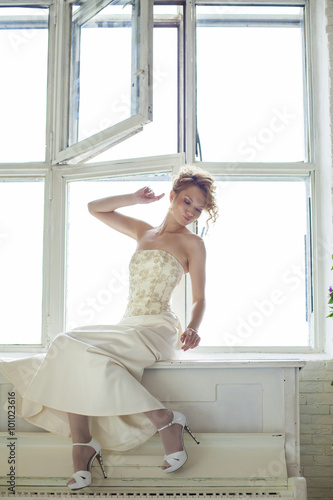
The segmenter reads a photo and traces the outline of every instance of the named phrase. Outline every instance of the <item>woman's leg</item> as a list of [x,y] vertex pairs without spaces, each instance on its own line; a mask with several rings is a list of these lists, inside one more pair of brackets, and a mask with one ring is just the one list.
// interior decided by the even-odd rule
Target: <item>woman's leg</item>
[[[72,443],[89,443],[92,437],[90,433],[88,422],[88,417],[84,415],[80,415],[71,413],[68,413],[68,416],[72,439]],[[72,452],[73,458],[74,472],[81,470],[87,470],[87,466],[90,459],[94,454],[95,452],[93,448],[89,446],[73,446],[73,450]],[[76,481],[73,478],[68,481],[67,485]]]
[[[159,433],[165,450],[165,454],[168,455],[172,453],[181,451],[183,450],[182,437],[182,424],[175,424],[164,429]],[[173,418],[173,414],[172,411],[165,409],[160,409],[147,412],[145,414],[149,419],[153,423],[157,429],[161,428],[171,422]],[[162,469],[165,469],[171,465],[164,461]]]

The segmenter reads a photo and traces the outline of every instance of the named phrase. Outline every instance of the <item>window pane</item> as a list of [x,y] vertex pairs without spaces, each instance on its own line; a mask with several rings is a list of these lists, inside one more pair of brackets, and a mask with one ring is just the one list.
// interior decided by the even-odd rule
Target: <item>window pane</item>
[[0,112],[1,116],[0,125],[0,162],[16,162],[45,161],[46,99],[47,85],[48,29],[48,9],[36,8],[0,7],[0,65],[2,69],[2,77],[0,81]]
[[38,178],[32,181],[4,181],[0,182],[0,289],[1,316],[0,321],[0,343],[11,344],[41,344],[42,313],[42,273],[43,251],[43,222],[44,200],[44,182]]
[[[70,145],[87,138],[132,116],[138,112],[137,101],[132,101],[133,91],[138,77],[133,75],[138,71],[136,57],[138,47],[132,56],[132,42],[136,35],[131,31],[136,29],[133,19],[134,11],[130,3],[122,2],[114,5],[109,5],[90,18],[82,24],[80,9],[76,9],[73,19],[72,28],[72,62],[71,85],[71,128]],[[87,3],[81,9],[90,8]],[[138,1],[134,7],[138,9]]]
[[[305,140],[303,25],[303,18],[296,12],[300,10],[291,7],[288,24],[287,7],[282,7],[279,15],[279,7],[265,7],[264,11],[247,7],[244,11],[230,8],[225,12],[211,11],[206,7],[197,7],[197,123],[203,161],[258,162],[272,162],[305,161]],[[206,57],[210,53],[215,57]]]
[[[307,300],[307,282],[308,264],[305,255],[307,232],[307,201],[308,181],[304,179],[272,181],[268,180],[258,180],[218,181],[219,190],[218,199],[220,215],[217,224],[211,228],[205,238],[208,256],[207,263],[207,309],[201,329],[204,333],[201,345],[234,346],[309,346],[309,330]],[[204,217],[199,223],[204,224]]]
[[169,205],[169,199],[168,194],[171,188],[171,176],[167,174],[152,175],[154,174],[123,179],[115,178],[97,181],[74,181],[69,184],[68,191],[68,199],[67,274],[66,328],[94,324],[113,324],[118,322],[122,317],[125,311],[128,294],[128,272],[129,260],[136,247],[136,241],[115,231],[89,214],[86,204],[90,201],[112,195],[124,194],[135,191],[146,185],[151,186],[157,195],[164,191],[167,195],[154,205],[143,205],[124,208],[120,211],[125,214],[140,218],[154,225],[160,224],[163,219]]
[[131,158],[169,154],[173,154],[178,152],[178,29],[169,27],[167,28],[155,28],[153,33],[154,37],[153,41],[154,45],[153,96],[153,122],[144,128],[143,131],[124,141],[91,160],[92,162],[101,161],[109,161],[124,158]]

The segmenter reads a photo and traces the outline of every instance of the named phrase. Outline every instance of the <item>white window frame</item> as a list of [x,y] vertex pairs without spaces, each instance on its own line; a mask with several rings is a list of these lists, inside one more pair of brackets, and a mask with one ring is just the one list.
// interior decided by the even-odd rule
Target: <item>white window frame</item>
[[[171,159],[176,170],[184,161],[184,154],[178,162],[176,156],[151,158],[92,164],[70,165],[76,161],[86,161],[88,153],[75,144],[77,150],[67,156],[59,157],[65,143],[63,126],[68,106],[63,76],[68,77],[69,54],[65,47],[70,24],[70,3],[63,0],[36,0],[0,0],[0,6],[50,6],[50,25],[48,98],[46,145],[46,163],[0,164],[0,175],[5,177],[28,176],[45,176],[45,199],[43,311],[43,343],[39,346],[1,346],[1,351],[32,352],[43,351],[53,337],[63,329],[64,267],[66,200],[66,184],[71,179],[100,178],[116,174],[120,175],[164,170]],[[328,63],[327,54],[323,48],[325,12],[325,0],[279,0],[272,2],[257,0],[256,5],[306,5],[305,27],[307,44],[306,70],[308,86],[307,94],[309,103],[307,120],[309,125],[308,153],[310,161],[298,163],[268,164],[230,163],[205,163],[196,161],[195,82],[195,4],[190,0],[186,0],[185,23],[187,30],[185,49],[185,91],[184,131],[186,163],[195,163],[217,175],[294,175],[311,175],[312,205],[312,216],[314,315],[313,345],[307,349],[297,348],[297,355],[325,353],[325,335],[329,339],[329,328],[325,315],[327,299],[324,281],[328,279],[331,265],[331,251],[329,238],[331,221],[331,199],[325,187],[331,180],[331,173],[324,165],[331,165],[330,144],[328,133],[319,134],[315,132],[329,125],[329,110],[322,103],[322,95],[328,95]],[[193,357],[216,355],[219,351],[228,356],[226,349],[197,347]],[[284,356],[296,354],[291,348],[270,350],[265,348],[262,353],[273,352]],[[225,0],[223,4],[249,4],[244,0]],[[251,349],[232,348],[232,354],[245,352],[251,354]],[[198,4],[221,4],[215,0],[207,1],[199,0]],[[181,319],[186,320],[184,307]]]
[[[50,286],[54,293],[51,304],[50,317],[53,318],[50,324],[51,338],[65,328],[65,297],[66,241],[67,197],[68,183],[77,180],[82,181],[96,179],[100,180],[104,179],[162,172],[171,172],[174,176],[185,163],[185,154],[179,154],[158,156],[91,164],[86,164],[76,168],[57,166],[53,168],[53,199],[58,208],[59,217],[53,223],[55,232],[61,232],[62,238],[52,244],[52,266]],[[181,321],[185,322],[185,309],[179,305],[181,296],[184,302],[185,288],[185,278],[177,289],[175,300],[175,311]]]
[[[57,25],[57,52],[62,55],[57,61],[57,89],[55,99],[55,108],[57,108],[55,128],[56,141],[53,153],[53,164],[75,164],[87,161],[112,146],[141,131],[144,125],[152,121],[153,108],[152,99],[152,47],[153,25],[153,0],[138,0],[140,7],[139,23],[140,27],[140,42],[139,59],[140,67],[137,72],[134,91],[139,90],[138,102],[133,100],[134,106],[137,110],[136,114],[114,125],[72,145],[68,145],[70,132],[68,119],[70,111],[69,101],[70,89],[70,75],[71,57],[69,50],[71,39],[71,5],[76,1],[72,0],[66,4],[60,3],[59,15],[61,20]],[[81,23],[83,23],[110,2],[110,0],[97,0],[93,5],[93,9],[89,8],[90,4],[83,7]]]
[[186,15],[186,26],[188,26],[186,48],[186,88],[191,90],[186,93],[186,109],[188,110],[186,136],[186,145],[187,163],[194,163],[196,160],[196,132],[197,128],[196,117],[196,69],[192,62],[196,60],[196,6],[205,5],[235,5],[240,6],[244,5],[269,6],[278,6],[282,5],[291,6],[301,6],[305,8],[304,31],[305,73],[305,95],[307,98],[305,109],[308,115],[304,118],[306,123],[307,147],[306,155],[310,162],[313,157],[314,144],[313,133],[313,110],[312,105],[313,99],[311,71],[312,67],[311,44],[312,35],[310,18],[313,17],[313,1],[307,0],[296,0],[293,2],[286,0],[269,1],[265,0],[257,0],[254,4],[246,0],[240,0],[236,2],[233,0],[196,0],[193,2],[187,2]]
[[0,348],[2,352],[22,351],[27,352],[43,352],[50,341],[49,329],[50,323],[50,303],[52,299],[49,288],[52,257],[51,253],[52,245],[49,240],[52,238],[52,206],[51,204],[52,198],[51,194],[52,190],[52,175],[47,165],[43,165],[39,163],[31,163],[26,165],[18,164],[0,164],[0,178],[4,180],[14,181],[19,178],[22,181],[41,177],[44,181],[44,220],[43,243],[43,259],[42,274],[43,278],[42,289],[42,319],[41,344],[21,344],[18,346],[11,344],[0,344]]
[[[309,347],[248,348],[238,347],[200,347],[196,349],[197,353],[212,355],[218,353],[246,353],[257,352],[289,354],[295,353],[310,354],[323,352],[325,347],[323,318],[318,314],[323,310],[319,307],[323,300],[323,295],[319,287],[319,282],[322,269],[318,269],[318,242],[320,238],[318,230],[320,207],[320,202],[316,194],[320,188],[317,180],[320,161],[318,153],[319,146],[314,131],[320,127],[320,118],[315,115],[313,103],[319,94],[319,87],[312,87],[319,83],[313,81],[312,62],[314,47],[318,50],[318,41],[313,30],[318,14],[318,8],[313,0],[279,0],[275,1],[257,0],[254,4],[246,0],[198,0],[194,2],[188,1],[186,11],[187,38],[185,59],[186,63],[185,70],[186,80],[185,85],[189,90],[186,94],[186,106],[187,114],[185,120],[187,126],[185,134],[187,163],[195,164],[217,175],[252,175],[256,176],[267,175],[310,175],[311,181],[311,207],[310,212],[312,263],[312,307],[311,330],[310,335],[312,342]],[[263,6],[303,6],[305,10],[304,27],[305,81],[306,115],[305,120],[307,140],[306,162],[274,163],[250,163],[244,162],[232,163],[204,162],[196,160],[196,140],[197,136],[196,111],[196,75],[195,66],[191,62],[196,60],[196,6],[203,5],[250,5]]]
[[[211,355],[218,353],[230,354],[239,353],[255,353],[259,352],[288,354],[299,353],[308,354],[318,352],[322,352],[323,348],[322,342],[322,338],[319,333],[317,308],[318,300],[317,292],[318,288],[316,285],[318,278],[317,270],[313,263],[315,260],[315,248],[313,244],[313,236],[315,229],[315,219],[313,215],[313,208],[315,196],[315,169],[307,163],[306,167],[301,164],[276,164],[272,168],[272,164],[266,164],[262,163],[260,167],[247,164],[239,164],[227,165],[223,163],[211,162],[194,162],[194,164],[208,171],[214,176],[223,176],[228,180],[232,181],[234,178],[251,177],[257,180],[266,179],[268,175],[274,183],[274,177],[292,178],[310,177],[310,191],[308,200],[309,206],[308,233],[309,239],[307,247],[307,265],[310,270],[308,275],[313,278],[306,285],[306,291],[308,295],[309,332],[310,340],[310,346],[277,346],[279,347],[259,346],[254,347],[246,346],[208,346],[196,348],[197,352]],[[211,231],[215,231],[212,226]],[[223,310],[223,304],[220,309]]]
[[53,101],[52,94],[53,85],[52,76],[54,72],[55,56],[54,46],[55,34],[56,8],[54,0],[0,0],[0,7],[8,7],[12,8],[19,7],[43,7],[49,9],[49,34],[47,76],[47,95],[46,118],[45,157],[45,162],[7,163],[0,163],[0,177],[7,180],[41,178],[44,178],[44,213],[43,248],[43,262],[42,273],[43,277],[42,292],[42,319],[41,344],[20,344],[19,346],[8,344],[0,344],[1,352],[21,352],[34,353],[43,352],[50,341],[49,329],[50,321],[50,303],[52,299],[49,286],[50,280],[50,274],[52,258],[51,254],[52,242],[50,242],[52,233],[52,218],[55,214],[52,210],[52,174],[50,160],[51,156],[52,136],[51,130],[52,122],[52,105]]

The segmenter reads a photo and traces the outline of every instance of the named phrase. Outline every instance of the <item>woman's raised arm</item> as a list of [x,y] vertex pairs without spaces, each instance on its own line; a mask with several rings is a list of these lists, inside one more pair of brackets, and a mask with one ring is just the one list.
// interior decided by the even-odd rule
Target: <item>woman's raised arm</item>
[[164,194],[157,196],[154,193],[149,187],[144,187],[134,193],[107,197],[93,201],[88,203],[88,209],[91,214],[114,229],[127,235],[137,240],[140,234],[147,229],[151,226],[142,220],[127,216],[124,215],[116,211],[117,209],[138,204],[145,204],[157,201],[162,198]]

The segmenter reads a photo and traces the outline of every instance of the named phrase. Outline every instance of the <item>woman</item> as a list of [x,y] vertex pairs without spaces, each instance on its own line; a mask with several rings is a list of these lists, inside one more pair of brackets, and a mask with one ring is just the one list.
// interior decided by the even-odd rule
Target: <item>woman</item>
[[[167,409],[140,384],[144,368],[159,360],[173,358],[180,345],[183,351],[195,348],[200,342],[198,331],[205,310],[205,247],[202,239],[186,227],[200,217],[202,211],[206,210],[214,221],[218,215],[214,197],[215,185],[210,174],[201,170],[187,167],[175,178],[170,196],[170,207],[163,222],[156,228],[140,220],[120,214],[117,210],[125,206],[158,202],[165,194],[156,196],[148,186],[132,194],[113,196],[88,203],[89,212],[103,222],[137,241],[137,248],[130,262],[130,290],[128,306],[122,320],[115,326],[98,326],[77,328],[56,337],[47,354],[22,360],[0,363],[1,371],[14,385],[19,393],[17,412],[26,419],[52,432],[72,436],[74,473],[67,484],[70,489],[76,490],[90,485],[92,461],[97,457],[105,475],[101,457],[101,446],[95,437],[102,440],[104,449],[127,450],[147,440],[158,430],[166,451],[162,468],[167,473],[175,471],[185,463],[187,456],[183,443],[183,429],[189,430],[184,415]],[[179,339],[179,322],[169,306],[170,295],[184,273],[188,272],[191,278],[193,302],[190,321]]]

